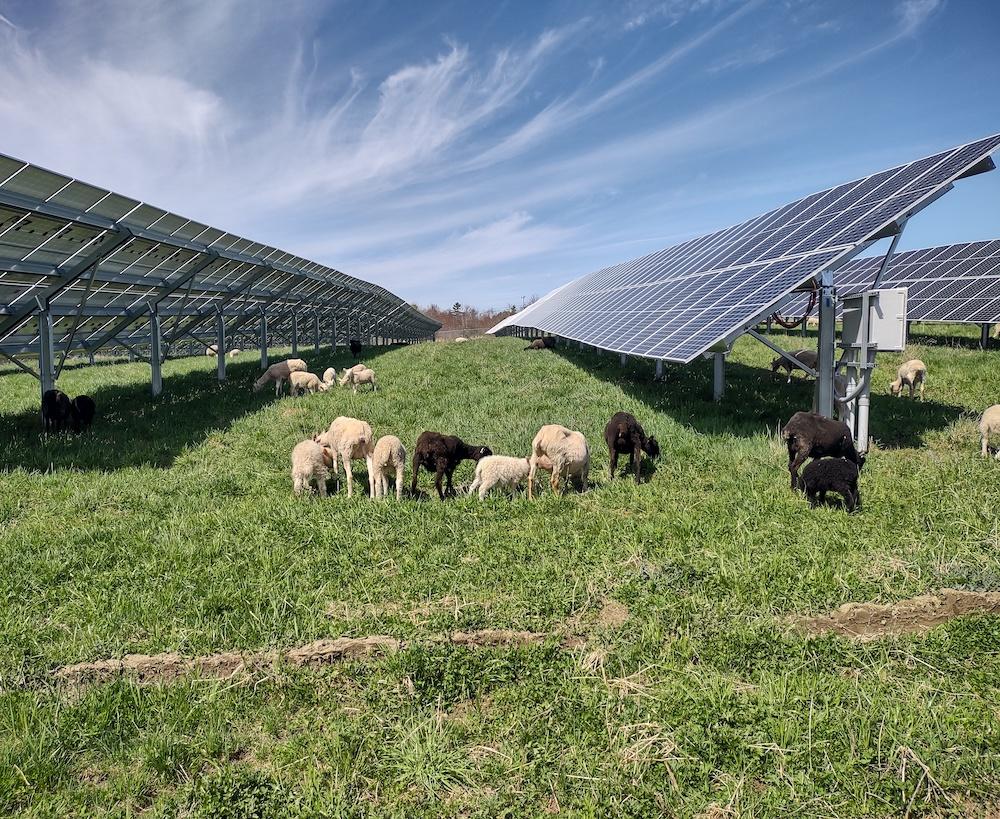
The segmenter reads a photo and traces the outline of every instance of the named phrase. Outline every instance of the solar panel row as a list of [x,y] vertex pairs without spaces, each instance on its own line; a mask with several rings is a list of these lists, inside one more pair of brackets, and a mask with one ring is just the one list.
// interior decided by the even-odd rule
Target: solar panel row
[[513,327],[533,328],[617,352],[687,363],[716,344],[744,331],[779,304],[793,291],[827,268],[852,257],[873,241],[896,230],[901,223],[947,191],[954,180],[986,168],[983,163],[1000,145],[1000,135],[996,135],[813,194],[737,225],[596,272],[571,282],[491,329],[495,333],[510,332]]

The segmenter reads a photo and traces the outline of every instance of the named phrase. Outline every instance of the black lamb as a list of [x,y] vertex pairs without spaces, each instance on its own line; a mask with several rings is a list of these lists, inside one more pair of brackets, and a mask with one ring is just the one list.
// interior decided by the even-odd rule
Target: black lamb
[[418,438],[412,459],[411,494],[415,496],[417,489],[418,470],[421,466],[428,471],[435,473],[435,485],[441,500],[445,499],[445,491],[442,487],[442,479],[446,477],[446,490],[448,494],[454,494],[452,479],[454,471],[462,460],[467,459],[478,461],[483,457],[493,454],[491,449],[485,446],[469,446],[456,436],[446,435],[432,431],[424,431]]
[[353,358],[357,361],[361,352],[363,348],[360,340],[356,339],[350,339],[349,343],[349,347]]
[[546,336],[534,340],[531,344],[524,348],[526,350],[533,350],[550,349],[555,347],[555,338],[550,336]]
[[96,413],[96,402],[89,396],[85,395],[81,395],[74,398],[71,403],[71,410],[73,427],[73,431],[78,433],[88,429],[91,425]]
[[802,473],[800,484],[812,507],[825,502],[828,490],[842,495],[848,513],[861,509],[861,500],[858,487],[859,469],[857,464],[843,458],[819,458],[807,465]]
[[629,454],[629,467],[634,468],[635,480],[639,483],[641,462],[643,451],[653,460],[660,455],[660,448],[654,436],[646,436],[643,428],[634,416],[626,412],[617,412],[605,426],[604,436],[610,455],[610,479],[613,480],[617,467],[619,454]]
[[807,458],[820,458],[826,456],[844,458],[855,464],[859,470],[864,466],[864,459],[856,450],[850,429],[845,423],[829,418],[817,413],[797,411],[781,431],[782,438],[786,441],[789,455],[788,467],[791,479],[791,488],[796,489],[799,485],[798,471]]
[[41,409],[44,429],[46,433],[51,432],[61,432],[72,418],[72,407],[69,397],[59,389],[50,389],[42,395]]

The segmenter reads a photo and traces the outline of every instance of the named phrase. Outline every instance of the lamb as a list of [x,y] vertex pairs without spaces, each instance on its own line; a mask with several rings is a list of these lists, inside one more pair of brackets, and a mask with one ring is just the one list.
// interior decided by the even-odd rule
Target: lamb
[[454,343],[461,343],[466,342],[470,339],[461,336],[454,339]]
[[589,474],[589,448],[585,436],[581,433],[556,424],[542,426],[533,440],[529,474],[528,491],[529,500],[533,497],[533,487],[536,470],[541,464],[542,458],[547,458],[552,465],[550,484],[553,491],[559,492],[561,480],[564,487],[571,477],[579,483],[581,491],[586,487]]
[[311,394],[328,390],[328,385],[322,381],[313,373],[296,371],[291,373],[289,377],[290,395],[294,396],[303,394],[305,391]]
[[340,387],[348,384],[352,384],[352,390],[355,394],[359,385],[369,383],[372,387],[374,392],[377,392],[377,385],[374,371],[368,368],[358,370],[352,369],[344,372],[339,383]]
[[213,345],[206,346],[205,352],[206,357],[213,357],[217,355],[218,349],[217,345]]
[[60,432],[72,418],[72,407],[69,397],[63,392],[57,389],[49,389],[42,395],[41,409],[44,432]]
[[[989,453],[989,443],[991,435],[1000,435],[1000,404],[996,404],[986,409],[979,424],[979,429],[981,436],[981,451],[983,457],[988,457]],[[1000,461],[1000,447],[998,448],[995,458]]]
[[805,467],[802,473],[800,485],[809,500],[811,508],[820,503],[825,503],[827,491],[837,492],[843,497],[848,513],[861,509],[861,500],[858,487],[859,469],[857,464],[843,458],[818,458]]
[[324,372],[322,378],[323,382],[328,386],[332,386],[336,380],[336,370],[332,367],[328,367]]
[[362,345],[359,339],[350,339],[349,343],[349,347],[353,358],[357,360],[362,349]]
[[788,467],[791,479],[791,488],[796,489],[799,485],[798,470],[808,457],[819,458],[824,456],[841,457],[857,465],[859,470],[864,466],[864,458],[856,451],[850,429],[845,423],[831,419],[817,413],[799,411],[795,413],[781,431],[782,438],[786,441],[789,457]]
[[535,340],[531,344],[524,348],[526,350],[533,350],[550,349],[555,347],[555,339],[549,335]]
[[298,443],[294,448],[291,455],[291,473],[294,491],[297,496],[301,495],[303,491],[310,491],[310,484],[315,483],[318,494],[322,497],[327,496],[326,483],[329,477],[328,466],[335,466],[334,456],[331,450],[313,439],[309,439]]
[[379,499],[387,496],[389,479],[394,479],[397,501],[402,499],[403,477],[407,453],[400,439],[392,434],[381,437],[376,443],[373,455],[374,473],[374,496]]
[[228,357],[231,359],[236,359],[242,352],[242,350],[238,348],[234,348],[228,352]]
[[[780,369],[786,369],[788,376],[786,383],[790,383],[793,371],[802,369],[800,366],[792,362],[783,356],[779,356],[772,360],[770,367],[772,372],[775,373]],[[816,369],[818,362],[818,356],[817,352],[806,349],[802,349],[791,353],[794,357],[812,369]]]
[[646,435],[642,427],[632,414],[625,412],[617,412],[605,426],[604,436],[610,455],[610,479],[613,480],[617,467],[619,454],[629,454],[629,466],[634,469],[636,483],[639,483],[641,462],[644,451],[652,459],[659,457],[660,449],[655,437]]
[[497,455],[491,455],[481,458],[476,466],[474,480],[469,489],[470,495],[477,490],[480,500],[484,499],[489,491],[496,486],[500,486],[510,490],[512,497],[519,484],[530,474],[530,459]]
[[275,396],[281,395],[284,380],[289,379],[291,372],[304,372],[307,368],[306,362],[301,359],[287,359],[287,360],[273,364],[256,380],[253,386],[254,392],[258,392],[269,383],[275,382]]
[[418,438],[412,460],[411,494],[416,496],[418,475],[421,466],[428,471],[435,473],[435,486],[441,500],[445,499],[445,491],[442,487],[442,479],[446,477],[446,491],[450,494],[454,494],[452,479],[454,471],[462,460],[469,459],[477,461],[493,454],[488,446],[474,446],[466,444],[457,436],[447,435],[432,431],[424,431]]
[[76,397],[72,400],[70,409],[72,421],[73,431],[77,433],[84,431],[90,427],[96,414],[96,402],[89,396],[85,395],[81,395]]
[[896,380],[890,383],[889,387],[891,394],[901,397],[904,386],[909,388],[909,396],[913,399],[915,387],[919,387],[919,394],[921,401],[924,396],[924,386],[927,375],[927,366],[920,359],[911,359],[898,367]]
[[331,449],[334,473],[337,474],[339,457],[343,462],[348,488],[348,498],[353,495],[353,478],[351,460],[365,460],[368,473],[369,494],[374,495],[374,476],[373,455],[375,443],[371,427],[368,423],[352,418],[341,416],[334,420],[327,431],[315,437],[314,441]]

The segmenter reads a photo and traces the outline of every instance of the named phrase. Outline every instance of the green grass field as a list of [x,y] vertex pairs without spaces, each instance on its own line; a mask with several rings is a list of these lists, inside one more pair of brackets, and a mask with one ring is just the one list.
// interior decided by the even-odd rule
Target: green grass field
[[[8,371],[0,382],[0,814],[32,816],[535,816],[987,816],[1000,794],[1000,617],[956,618],[925,635],[857,642],[837,635],[806,639],[787,625],[791,614],[822,613],[849,601],[893,602],[945,587],[1000,591],[1000,463],[978,457],[977,415],[1000,398],[1000,351],[975,350],[975,330],[923,327],[906,353],[930,366],[926,402],[891,398],[886,388],[903,356],[883,355],[874,379],[872,430],[876,443],[861,478],[864,512],[851,516],[834,507],[812,510],[790,488],[777,428],[796,410],[809,408],[812,385],[771,376],[768,350],[745,338],[736,347],[722,404],[710,402],[711,362],[666,369],[668,383],[651,383],[652,365],[574,350],[526,352],[515,338],[397,348],[364,356],[380,375],[379,393],[336,391],[294,399],[248,389],[259,368],[252,352],[230,367],[230,381],[217,384],[211,358],[189,358],[164,364],[164,395],[149,399],[147,365],[125,363],[67,368],[59,387],[97,398],[100,419],[86,436],[41,436],[36,381]],[[410,450],[424,428],[451,432],[501,453],[526,455],[537,427],[554,421],[584,431],[592,446],[591,489],[562,497],[435,500],[295,499],[288,472],[292,445],[342,414],[365,418],[379,434],[396,433]],[[127,679],[75,687],[54,679],[58,666],[134,654],[281,650],[340,635],[389,635],[405,642],[399,652],[303,669],[284,662],[222,680],[188,676],[158,684]],[[660,441],[664,453],[641,485],[608,477],[602,426],[619,408],[633,412]],[[501,628],[551,635],[537,644],[470,647],[449,642],[449,634]],[[304,356],[316,372],[348,360],[325,351]],[[469,483],[473,466],[465,463],[455,481]],[[792,349],[801,339],[776,337]]]

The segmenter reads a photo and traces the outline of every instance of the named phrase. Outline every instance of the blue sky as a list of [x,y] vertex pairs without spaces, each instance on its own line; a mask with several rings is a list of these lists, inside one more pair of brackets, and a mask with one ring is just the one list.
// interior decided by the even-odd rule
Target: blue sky
[[[297,2],[150,0],[0,0],[0,151],[61,171],[379,282],[412,301],[500,306],[549,289],[581,274],[732,223],[822,188],[1000,130],[1000,3],[995,0],[916,0],[841,1],[627,0],[620,2]],[[900,248],[1000,237],[1000,171],[968,180],[910,223]]]

